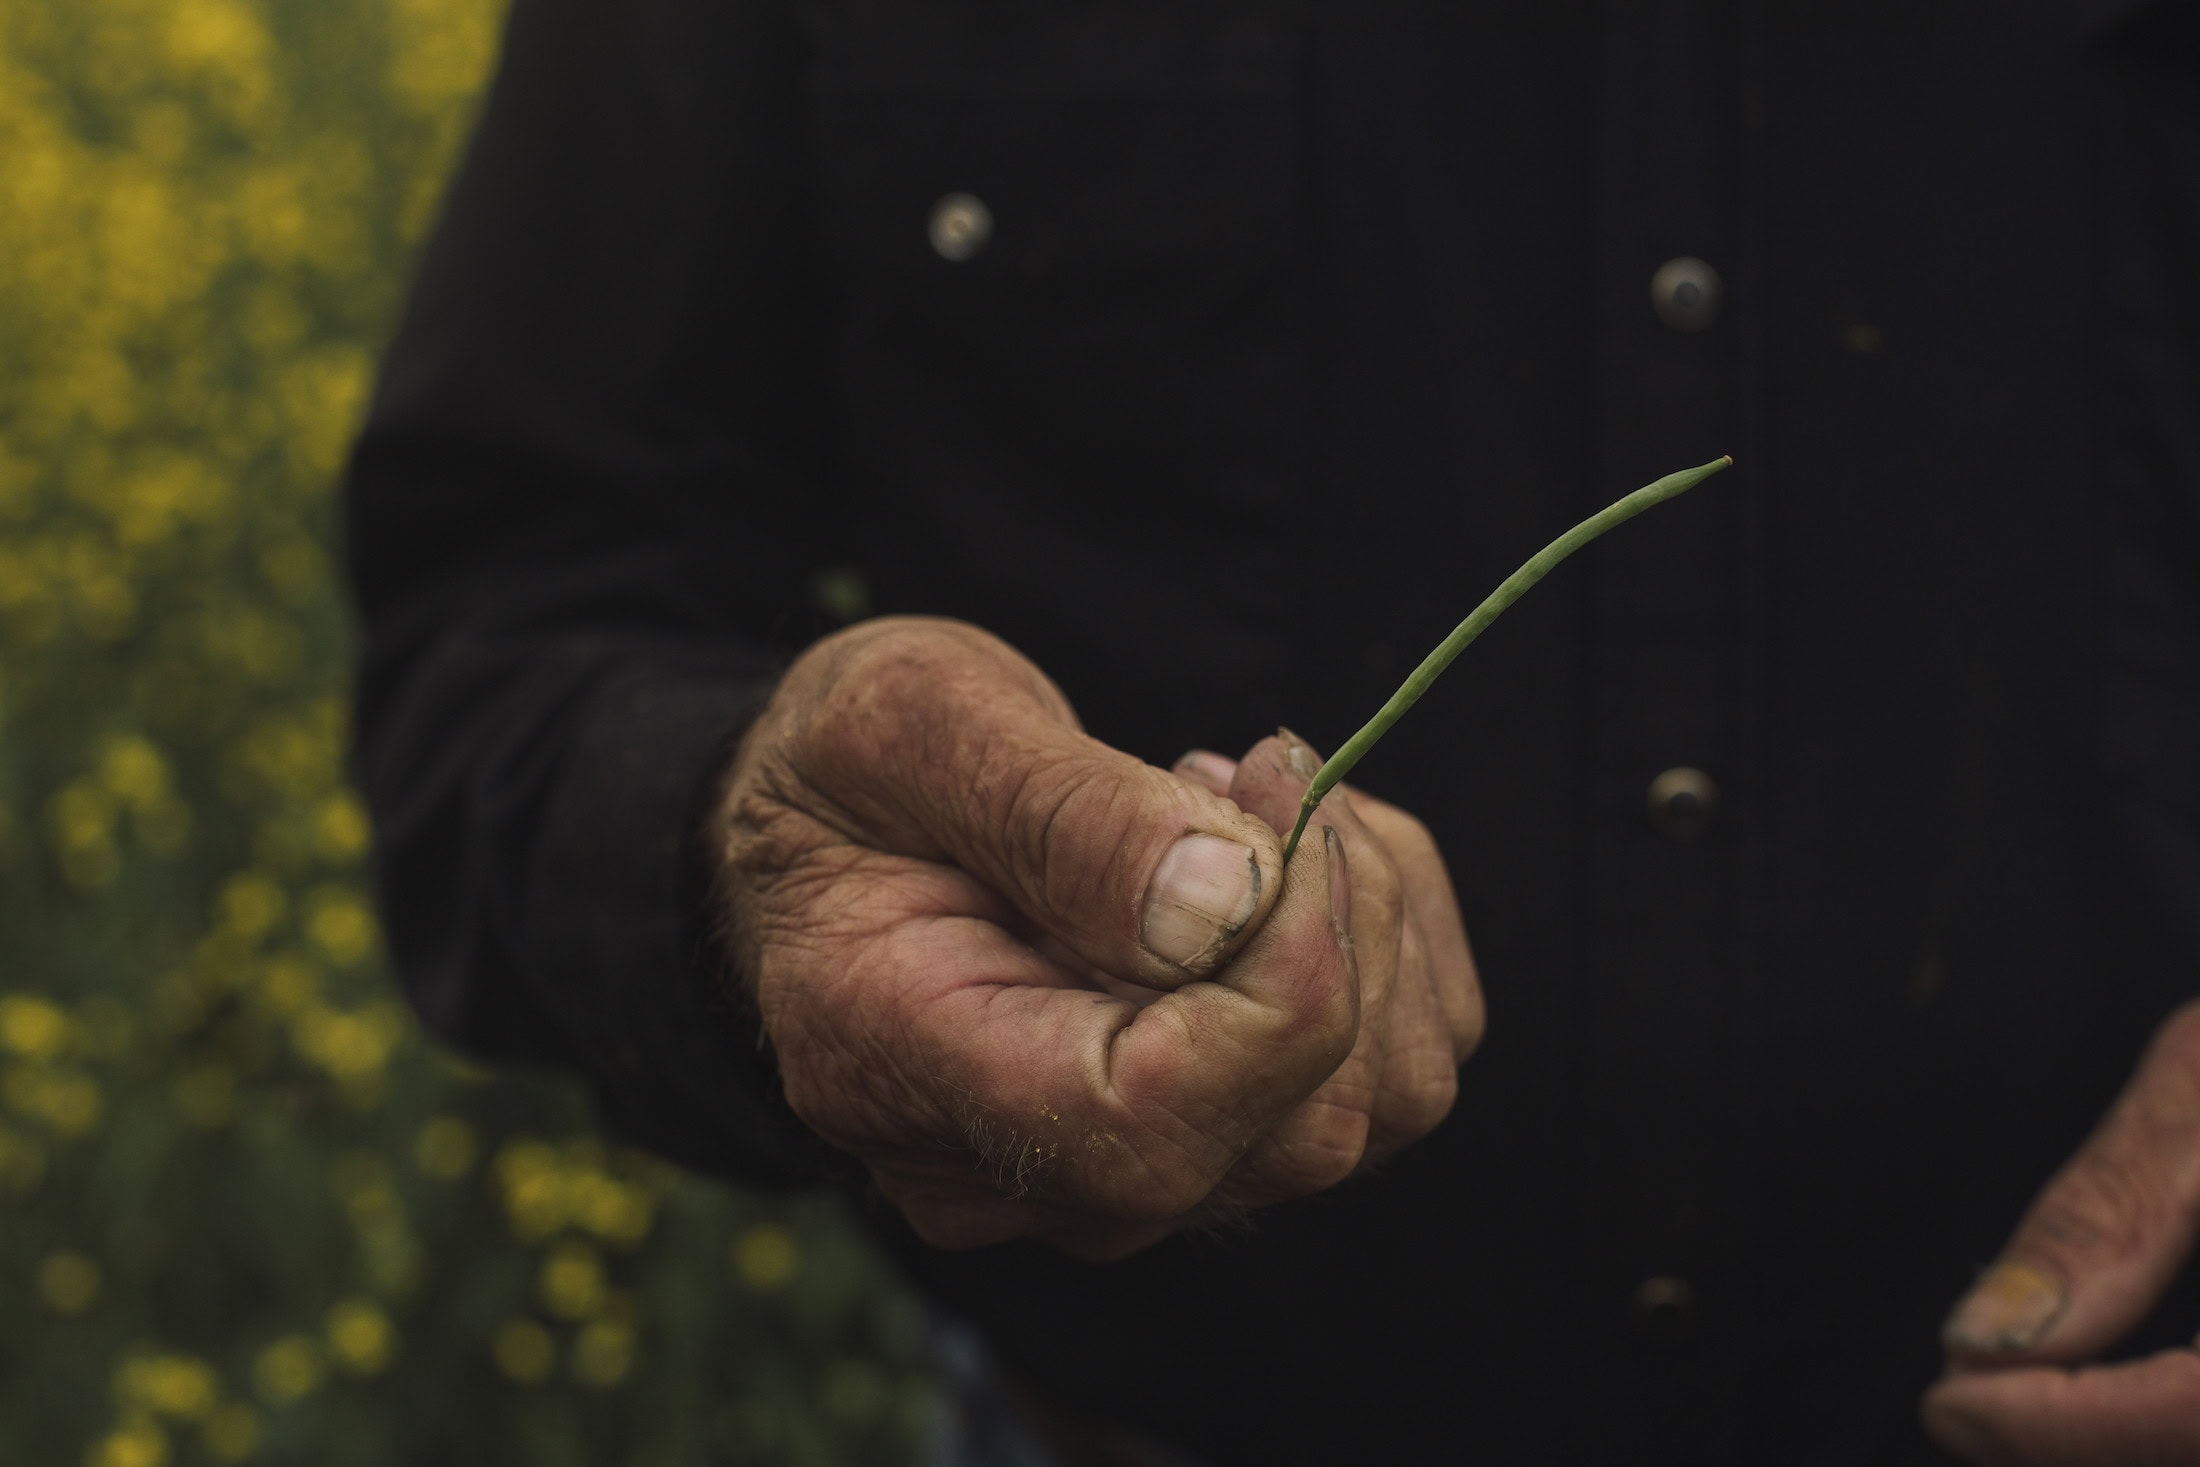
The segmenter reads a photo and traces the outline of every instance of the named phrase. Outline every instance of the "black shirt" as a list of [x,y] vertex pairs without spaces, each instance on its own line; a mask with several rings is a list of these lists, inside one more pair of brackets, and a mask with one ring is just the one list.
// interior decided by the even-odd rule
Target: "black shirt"
[[837,1173],[772,1099],[770,1063],[714,973],[693,840],[711,774],[778,667],[863,585],[870,610],[958,614],[1004,634],[1061,683],[1094,734],[1161,764],[1196,744],[1236,753],[1281,721],[1334,748],[1475,599],[1560,528],[1656,474],[1731,451],[1737,469],[1582,554],[1507,615],[1356,776],[1430,822],[1447,851],[1489,995],[1491,1029],[1448,1123],[1377,1176],[1100,1270],[1025,1245],[939,1256],[870,1214],[916,1281],[988,1330],[1015,1370],[1071,1409],[1136,1422],[1217,1461],[1872,1463],[1933,1460],[1913,1421],[1944,1312],[2113,1094],[2149,1032],[2200,970],[2200,24],[2169,0],[1358,0],[1056,0],[518,0],[505,64],[394,347],[349,483],[351,557],[367,630],[358,717],[394,955],[427,1021],[462,1046],[580,1069],[621,1127],[691,1165],[766,1184]]

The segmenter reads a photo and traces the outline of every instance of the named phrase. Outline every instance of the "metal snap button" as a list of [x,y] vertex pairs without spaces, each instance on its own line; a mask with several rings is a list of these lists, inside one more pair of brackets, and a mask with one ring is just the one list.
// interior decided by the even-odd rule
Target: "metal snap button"
[[1679,1344],[1693,1333],[1699,1313],[1696,1291],[1684,1278],[1661,1276],[1645,1280],[1636,1290],[1632,1301],[1631,1316],[1638,1335],[1648,1343],[1664,1347]]
[[991,211],[983,200],[971,194],[958,192],[945,195],[934,205],[929,222],[929,239],[936,253],[945,260],[958,263],[970,259],[984,247],[993,232],[994,222]]
[[1704,260],[1691,256],[1672,259],[1660,266],[1653,276],[1650,291],[1653,308],[1664,323],[1676,331],[1693,332],[1705,329],[1716,320],[1721,302],[1722,283],[1718,272]]
[[1677,841],[1692,840],[1703,833],[1717,809],[1719,798],[1718,787],[1709,775],[1698,769],[1683,766],[1665,770],[1651,781],[1646,796],[1646,809],[1652,823],[1660,832]]

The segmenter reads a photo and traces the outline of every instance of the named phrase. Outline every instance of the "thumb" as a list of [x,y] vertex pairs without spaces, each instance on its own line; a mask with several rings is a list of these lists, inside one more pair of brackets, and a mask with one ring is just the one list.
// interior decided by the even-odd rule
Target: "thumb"
[[2099,1354],[2143,1320],[2190,1254],[2200,1219],[2200,1004],[2187,1004],[2158,1029],[2134,1077],[2098,1129],[2036,1199],[2001,1256],[1950,1316],[1943,1340],[1952,1357],[1985,1365],[2024,1361],[2080,1361]]
[[1282,880],[1281,841],[1267,825],[1207,787],[1149,765],[1082,733],[1061,696],[1032,664],[990,634],[960,624],[926,623],[877,647],[840,677],[862,695],[839,701],[809,731],[805,774],[875,843],[901,854],[951,863],[1006,898],[1042,933],[1110,977],[1168,990],[1212,973],[1240,948],[1275,903]]

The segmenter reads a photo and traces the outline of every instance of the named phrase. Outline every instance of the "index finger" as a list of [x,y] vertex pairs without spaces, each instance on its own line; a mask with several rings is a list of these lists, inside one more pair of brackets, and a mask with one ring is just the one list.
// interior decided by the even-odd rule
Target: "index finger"
[[1246,949],[1211,980],[1191,983],[1139,1007],[1083,986],[997,925],[948,913],[894,925],[847,972],[854,988],[837,1007],[858,1030],[845,1043],[876,1062],[850,1067],[869,1086],[917,1085],[934,1113],[966,1123],[973,1108],[1044,1162],[1044,1198],[1136,1221],[1175,1218],[1197,1207],[1247,1148],[1334,1072],[1350,1052],[1357,1032],[1357,989],[1331,919],[1332,871],[1326,842],[1305,842],[1295,855],[1274,912]]

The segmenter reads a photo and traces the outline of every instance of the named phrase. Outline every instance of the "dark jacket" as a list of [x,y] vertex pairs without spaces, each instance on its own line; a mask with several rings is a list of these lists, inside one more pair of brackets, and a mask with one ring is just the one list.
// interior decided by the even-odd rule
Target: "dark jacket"
[[[1582,513],[1666,471],[1731,451],[1740,467],[1570,562],[1499,624],[1360,770],[1364,785],[1427,818],[1448,853],[1490,998],[1491,1030],[1447,1125],[1377,1176],[1100,1270],[1027,1246],[935,1256],[871,1214],[916,1281],[989,1331],[1014,1370],[1067,1408],[1137,1422],[1220,1462],[1895,1463],[1927,1459],[1913,1402],[1938,1369],[1937,1321],[2113,1094],[2149,1031],[2200,976],[2200,26],[2190,5],[2118,0],[1234,0],[518,0],[505,67],[424,265],[349,483],[351,558],[367,630],[358,724],[395,959],[427,1021],[461,1047],[585,1072],[617,1124],[683,1162],[760,1183],[834,1173],[773,1098],[770,1067],[708,958],[693,837],[709,776],[786,656],[852,609],[952,613],[1000,631],[1056,678],[1096,735],[1163,764],[1194,744],[1236,752],[1281,722],[1333,748],[1491,584]],[[931,237],[941,199],[982,200],[992,228],[963,259]]]

